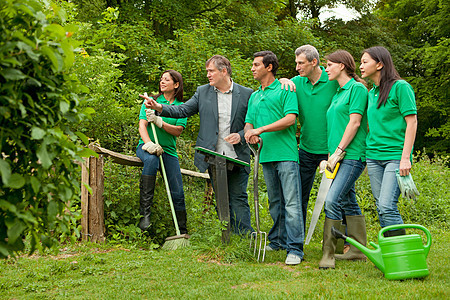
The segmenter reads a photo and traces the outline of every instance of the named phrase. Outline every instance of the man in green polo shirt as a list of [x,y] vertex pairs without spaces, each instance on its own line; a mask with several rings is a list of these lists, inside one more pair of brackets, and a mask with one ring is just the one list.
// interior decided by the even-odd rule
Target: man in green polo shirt
[[270,243],[265,250],[275,250],[286,249],[287,255],[285,263],[289,265],[300,264],[303,257],[303,249],[304,233],[302,219],[301,184],[299,169],[297,145],[295,134],[296,130],[296,118],[298,114],[297,100],[293,92],[281,89],[281,84],[275,77],[278,66],[278,61],[276,55],[270,51],[262,51],[254,54],[252,70],[254,78],[260,82],[261,86],[250,96],[244,129],[246,142],[254,144],[259,141],[259,136],[263,141],[263,146],[260,155],[260,161],[262,165],[269,199],[269,210],[274,224],[268,235]]
[[290,80],[286,79],[279,79],[283,87],[290,86],[291,90],[295,90],[297,95],[299,114],[299,119],[301,127],[300,135],[299,148],[300,173],[302,185],[302,201],[303,223],[306,227],[307,207],[317,168],[322,160],[328,160],[327,133],[327,124],[326,113],[339,86],[337,81],[329,81],[328,76],[323,67],[319,65],[319,54],[316,48],[310,45],[304,45],[296,49],[295,54],[296,70],[300,74]]

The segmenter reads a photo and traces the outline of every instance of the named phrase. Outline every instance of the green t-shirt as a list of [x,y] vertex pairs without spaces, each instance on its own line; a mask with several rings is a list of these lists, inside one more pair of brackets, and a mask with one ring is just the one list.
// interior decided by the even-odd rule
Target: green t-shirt
[[[298,109],[297,100],[294,92],[288,91],[281,89],[281,83],[276,79],[271,85],[262,90],[261,85],[257,91],[253,92],[249,100],[248,109],[245,122],[251,124],[256,128],[271,124],[283,118],[288,114],[292,113],[298,115]],[[297,143],[295,135],[296,129],[296,122],[291,126],[281,131],[267,132],[261,134],[263,145],[260,155],[260,163],[284,161],[293,161],[298,162],[298,152]]]
[[369,93],[368,111],[367,112],[368,116],[369,132],[367,138],[367,150],[366,154],[367,158],[377,160],[400,160],[402,155],[405,138],[406,124],[405,117],[409,115],[413,115],[417,113],[414,91],[410,84],[403,80],[398,80],[393,85],[390,91],[385,105],[382,105],[377,109],[378,103],[379,87],[375,85]]
[[367,126],[367,115],[366,111],[368,100],[368,89],[361,83],[356,81],[353,78],[342,87],[338,89],[327,112],[328,147],[330,154],[334,153],[338,146],[343,136],[350,119],[350,114],[355,113],[362,115],[361,124],[356,134],[345,150],[346,154],[344,159],[352,159],[365,161]]
[[[159,128],[155,125],[156,132],[160,146],[164,149],[164,152],[170,155],[177,157],[176,144],[176,137],[168,133],[163,129]],[[163,121],[169,124],[177,126],[181,126],[185,127],[187,123],[187,118],[178,119],[166,117],[162,117]],[[164,98],[164,94],[158,97],[157,102],[163,104],[168,105],[180,105],[183,103],[176,99],[172,104],[171,104]],[[147,120],[144,103],[143,103],[140,110],[139,119]],[[151,141],[155,142],[153,134],[150,123],[148,123],[147,130]],[[141,137],[138,146],[144,143]]]
[[292,80],[296,86],[296,90],[299,112],[299,119],[301,126],[299,148],[311,153],[318,154],[328,154],[327,139],[327,125],[326,114],[331,102],[331,100],[339,87],[337,81],[329,81],[328,76],[323,67],[319,67],[323,70],[320,78],[313,86],[307,77],[295,76]]

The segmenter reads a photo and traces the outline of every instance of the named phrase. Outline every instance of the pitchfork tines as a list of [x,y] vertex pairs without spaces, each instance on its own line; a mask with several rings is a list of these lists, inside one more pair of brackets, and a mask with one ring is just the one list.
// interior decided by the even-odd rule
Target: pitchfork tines
[[[258,245],[258,238],[259,240],[259,248],[257,257],[257,261],[259,261],[261,257],[261,262],[264,262],[266,249],[267,243],[267,233],[265,232],[258,231],[257,233],[256,231],[251,233],[250,248],[251,249],[253,248],[254,255],[256,256],[256,253]],[[262,258],[261,255],[261,250],[262,252]],[[264,239],[264,243],[263,245],[263,241]]]

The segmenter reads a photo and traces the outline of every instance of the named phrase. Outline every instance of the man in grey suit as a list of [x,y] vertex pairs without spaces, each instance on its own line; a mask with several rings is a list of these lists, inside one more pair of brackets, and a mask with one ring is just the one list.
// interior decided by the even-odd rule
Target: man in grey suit
[[[249,163],[250,159],[250,152],[244,137],[244,128],[248,102],[249,98],[253,91],[232,81],[231,76],[232,72],[229,60],[223,56],[215,55],[205,63],[209,84],[198,87],[196,92],[192,98],[182,105],[163,105],[148,97],[140,96],[146,99],[146,107],[153,109],[161,116],[176,118],[185,118],[199,113],[200,123],[196,145]],[[250,209],[248,204],[247,185],[250,168],[234,167],[232,171],[227,171],[231,226],[234,232],[240,234],[247,234],[253,231],[250,219]],[[194,159],[194,164],[202,173],[208,169],[209,175],[213,174],[203,154],[196,151]]]

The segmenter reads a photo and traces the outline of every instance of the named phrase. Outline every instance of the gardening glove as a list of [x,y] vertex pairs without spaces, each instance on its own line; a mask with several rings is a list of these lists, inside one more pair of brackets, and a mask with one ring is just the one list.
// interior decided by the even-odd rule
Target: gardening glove
[[327,166],[327,162],[328,161],[324,160],[320,162],[319,167],[319,173],[321,173],[325,172],[325,170]]
[[332,173],[333,173],[337,163],[341,161],[345,156],[346,152],[338,147],[334,153],[328,159],[326,168]]
[[415,199],[417,194],[418,195],[420,194],[419,193],[413,180],[411,174],[409,174],[406,176],[401,176],[399,170],[400,169],[396,169],[396,176],[400,191],[402,196],[409,199]]
[[153,123],[160,128],[162,128],[163,124],[163,121],[161,117],[155,115],[155,114],[154,110],[150,109],[146,109],[146,114],[148,122],[149,122]]
[[160,156],[164,151],[160,145],[158,144],[156,144],[151,141],[150,141],[146,143],[142,146],[142,149],[150,153],[155,155]]

